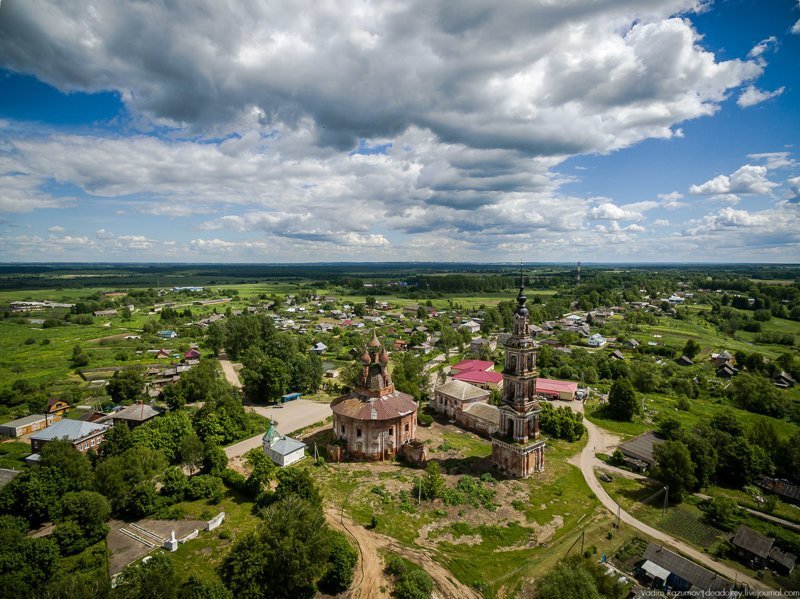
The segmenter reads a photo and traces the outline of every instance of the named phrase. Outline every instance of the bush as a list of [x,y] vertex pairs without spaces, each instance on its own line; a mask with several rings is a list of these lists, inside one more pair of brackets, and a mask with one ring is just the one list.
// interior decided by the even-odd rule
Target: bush
[[225,488],[221,478],[213,475],[196,475],[190,479],[186,491],[188,497],[193,500],[207,498],[213,503],[218,503],[224,498]]
[[395,596],[399,599],[426,599],[432,597],[433,586],[433,582],[430,576],[423,569],[415,569],[408,572],[398,579],[395,584]]
[[36,343],[36,340],[32,337],[28,337],[24,342],[25,345],[32,345]]
[[429,414],[421,412],[418,412],[417,419],[419,425],[422,426],[427,427],[431,426],[434,420],[432,416]]
[[329,544],[331,551],[325,572],[318,583],[319,588],[324,592],[331,594],[337,594],[347,590],[353,580],[353,572],[358,556],[358,552],[348,541],[343,533],[331,530]]

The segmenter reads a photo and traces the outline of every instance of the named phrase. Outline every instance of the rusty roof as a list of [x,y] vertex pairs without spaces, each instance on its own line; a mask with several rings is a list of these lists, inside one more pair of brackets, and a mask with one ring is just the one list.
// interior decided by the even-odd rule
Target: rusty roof
[[336,414],[361,420],[390,420],[402,417],[418,410],[418,404],[411,395],[396,390],[388,394],[378,397],[369,397],[355,392],[339,397],[331,403],[332,411]]

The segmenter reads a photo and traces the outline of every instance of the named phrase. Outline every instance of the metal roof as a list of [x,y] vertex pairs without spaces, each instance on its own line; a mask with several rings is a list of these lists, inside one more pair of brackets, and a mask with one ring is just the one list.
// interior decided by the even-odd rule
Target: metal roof
[[112,419],[130,420],[131,421],[143,422],[161,414],[161,412],[148,404],[138,403],[129,406],[111,415]]
[[468,406],[463,412],[472,416],[493,424],[499,425],[500,415],[498,408],[495,406],[483,403],[475,403]]
[[77,441],[90,436],[100,433],[109,428],[108,426],[102,424],[66,419],[68,420],[62,420],[38,432],[31,436],[31,440],[41,440],[66,439],[72,441]]
[[43,414],[35,414],[27,416],[1,424],[0,426],[17,428],[21,426],[26,426],[45,419],[47,417]]
[[288,455],[299,449],[305,449],[306,444],[298,440],[288,437],[281,437],[270,442],[268,446],[270,450],[283,456]]
[[772,538],[755,531],[741,524],[732,540],[732,544],[745,550],[757,556],[765,559],[768,557],[774,541]]
[[436,393],[441,393],[449,397],[462,400],[489,397],[489,392],[463,381],[454,379],[436,388]]
[[728,591],[733,588],[733,584],[723,577],[657,544],[649,543],[643,558],[667,570],[671,573],[687,582],[697,589],[705,591]]
[[625,455],[637,459],[650,465],[654,464],[653,451],[654,446],[665,441],[658,437],[654,431],[649,431],[630,440],[619,445],[620,451]]
[[660,579],[666,581],[670,573],[668,570],[648,560],[647,560],[642,564],[641,568],[646,572],[655,578]]
[[339,397],[331,403],[331,409],[336,414],[361,420],[389,420],[399,418],[414,412],[418,409],[418,404],[411,395],[396,390],[388,394],[378,397],[365,396],[355,392]]

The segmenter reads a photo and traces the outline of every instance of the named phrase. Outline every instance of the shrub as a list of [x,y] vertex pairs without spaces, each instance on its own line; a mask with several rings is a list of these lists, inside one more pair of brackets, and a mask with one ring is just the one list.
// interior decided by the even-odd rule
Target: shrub
[[225,488],[221,478],[213,475],[196,475],[190,479],[186,490],[187,496],[191,499],[200,499],[207,498],[213,503],[218,503],[224,498]]
[[431,426],[434,420],[431,415],[423,412],[418,412],[417,419],[419,425],[422,426],[427,427]]
[[337,594],[347,590],[353,580],[353,570],[357,561],[358,553],[348,541],[343,533],[331,530],[329,544],[331,551],[324,574],[318,583],[319,588],[328,594]]

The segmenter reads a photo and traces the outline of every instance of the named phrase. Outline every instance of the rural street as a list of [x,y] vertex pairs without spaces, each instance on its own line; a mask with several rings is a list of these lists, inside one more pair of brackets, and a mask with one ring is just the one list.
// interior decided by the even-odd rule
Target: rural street
[[[754,590],[775,591],[764,583],[716,560],[671,536],[640,521],[624,510],[611,498],[594,474],[595,447],[604,448],[606,444],[605,439],[605,432],[599,427],[584,418],[583,422],[588,432],[588,442],[580,454],[579,465],[587,484],[603,505],[615,515],[619,513],[622,522],[644,533],[656,541],[679,551],[693,560],[718,573],[732,580],[736,580],[747,585]],[[582,405],[572,407],[578,411],[582,411]]]
[[[249,409],[261,415],[272,419],[279,433],[286,436],[297,430],[326,419],[332,412],[328,403],[299,399],[286,403],[283,407],[269,406],[249,406]],[[239,457],[251,449],[261,446],[263,433],[237,443],[225,448],[225,452],[229,459]]]
[[220,358],[219,361],[226,379],[231,385],[238,389],[242,389],[242,385],[238,376],[238,374],[229,360]]

